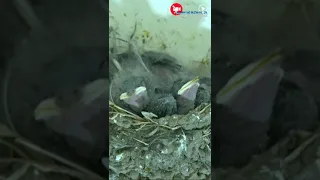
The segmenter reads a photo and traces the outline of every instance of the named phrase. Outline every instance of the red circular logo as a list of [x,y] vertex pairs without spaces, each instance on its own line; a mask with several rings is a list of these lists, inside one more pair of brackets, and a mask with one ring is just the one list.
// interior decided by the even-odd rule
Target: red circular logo
[[180,15],[182,13],[183,9],[182,5],[178,3],[175,3],[171,5],[170,8],[170,12],[175,16]]

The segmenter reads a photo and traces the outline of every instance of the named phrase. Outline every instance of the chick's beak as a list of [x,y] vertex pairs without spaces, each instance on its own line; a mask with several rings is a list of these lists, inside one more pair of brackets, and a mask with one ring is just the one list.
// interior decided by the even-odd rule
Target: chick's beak
[[39,104],[36,108],[34,112],[34,114],[35,120],[39,120],[37,121],[43,120],[43,121],[51,119],[55,117],[60,116],[61,112],[61,111],[60,107],[56,104],[56,102],[54,98],[49,98],[51,99],[46,99],[39,103]]
[[198,77],[188,82],[181,87],[178,91],[178,96],[181,97],[182,97],[188,100],[193,101],[194,101],[196,97],[197,91],[200,85],[199,83],[199,79]]
[[141,87],[136,88],[133,93],[130,93],[126,92],[121,94],[120,96],[120,100],[124,101],[127,104],[132,108],[137,111],[141,111],[143,108],[148,102],[149,98],[147,92],[146,87],[141,86]]

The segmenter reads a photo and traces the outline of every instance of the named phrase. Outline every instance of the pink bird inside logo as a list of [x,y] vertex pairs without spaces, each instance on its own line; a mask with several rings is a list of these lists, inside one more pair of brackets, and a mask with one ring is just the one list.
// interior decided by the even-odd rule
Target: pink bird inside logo
[[177,14],[178,11],[181,11],[181,8],[180,7],[176,7],[173,5],[172,4],[172,8],[174,12],[174,14]]

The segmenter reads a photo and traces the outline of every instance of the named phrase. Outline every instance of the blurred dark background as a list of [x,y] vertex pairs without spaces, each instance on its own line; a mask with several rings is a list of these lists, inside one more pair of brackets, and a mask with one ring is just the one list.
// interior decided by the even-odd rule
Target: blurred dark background
[[[56,91],[60,91],[63,86],[68,85],[80,86],[92,79],[98,76],[96,71],[107,56],[107,49],[108,15],[104,6],[100,0],[27,0],[23,1],[19,0],[5,0],[0,2],[0,64],[1,88],[3,83],[4,72],[8,64],[15,69],[8,85],[8,104],[13,122],[22,136],[32,141],[39,146],[86,165],[92,166],[99,165],[96,170],[103,173],[107,173],[101,167],[100,159],[92,159],[75,154],[75,148],[84,147],[83,145],[76,147],[69,147],[62,137],[51,131],[46,128],[43,123],[35,122],[32,117],[35,104],[40,102],[44,98],[54,95]],[[3,110],[3,97],[1,99],[1,111]],[[1,112],[1,119],[5,119],[4,112]],[[44,66],[48,66],[50,70],[41,69]],[[46,62],[53,62],[52,64],[46,65]],[[105,70],[104,75],[109,74]],[[48,74],[41,74],[43,72]],[[87,79],[80,79],[84,77]]]

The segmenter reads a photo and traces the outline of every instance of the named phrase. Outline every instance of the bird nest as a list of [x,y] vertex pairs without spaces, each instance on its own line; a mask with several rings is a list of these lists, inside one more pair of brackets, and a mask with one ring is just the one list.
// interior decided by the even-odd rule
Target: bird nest
[[211,104],[203,104],[185,115],[174,115],[156,119],[151,117],[150,113],[144,112],[144,118],[136,115],[110,102],[109,131],[110,138],[109,149],[109,157],[110,179],[142,179],[146,178],[151,179],[206,179],[210,177],[211,171]]
[[309,179],[319,179],[320,171],[319,164],[320,158],[320,137],[319,139],[320,128],[317,131],[313,133],[302,131],[292,131],[291,133],[276,144],[267,151],[259,155],[254,156],[249,164],[242,168],[237,169],[233,168],[221,169],[212,169],[212,179],[227,180],[284,180],[288,179],[292,180]]

